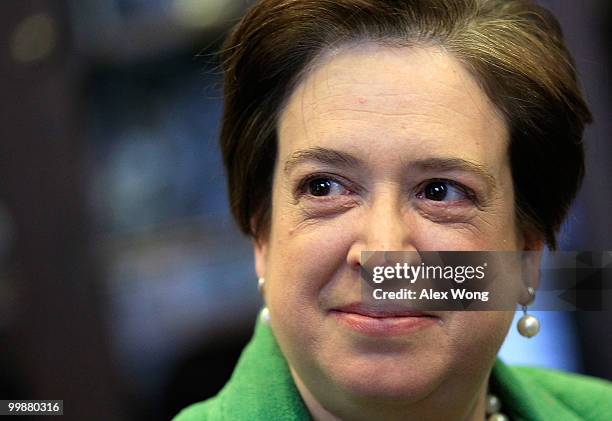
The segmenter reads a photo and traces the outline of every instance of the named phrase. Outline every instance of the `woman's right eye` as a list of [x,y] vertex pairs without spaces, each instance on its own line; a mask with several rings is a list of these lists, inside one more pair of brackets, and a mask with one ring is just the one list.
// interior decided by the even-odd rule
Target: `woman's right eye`
[[330,178],[326,177],[318,177],[312,179],[307,182],[304,189],[307,194],[318,197],[329,196],[345,195],[350,193],[342,184]]

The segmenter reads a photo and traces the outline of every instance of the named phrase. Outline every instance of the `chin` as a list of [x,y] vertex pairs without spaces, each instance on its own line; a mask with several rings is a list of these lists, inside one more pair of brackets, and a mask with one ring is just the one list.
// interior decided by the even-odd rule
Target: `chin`
[[419,355],[412,353],[405,355],[390,353],[392,354],[367,354],[348,356],[341,361],[337,361],[325,368],[332,382],[350,396],[361,399],[380,401],[400,401],[404,403],[421,400],[436,389],[448,373],[448,369],[440,355],[432,358],[430,353]]

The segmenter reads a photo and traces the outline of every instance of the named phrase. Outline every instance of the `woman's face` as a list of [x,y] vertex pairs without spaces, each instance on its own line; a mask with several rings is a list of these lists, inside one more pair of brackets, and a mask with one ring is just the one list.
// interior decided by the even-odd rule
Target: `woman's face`
[[509,135],[505,122],[471,75],[458,61],[438,47],[396,48],[363,43],[323,57],[295,89],[279,119],[277,160],[274,174],[271,225],[268,237],[255,245],[257,275],[265,278],[265,299],[270,311],[272,328],[295,377],[321,402],[355,398],[420,400],[437,390],[475,395],[475,386],[484,382],[512,318],[511,312],[441,312],[432,317],[432,323],[420,323],[407,332],[383,334],[357,330],[338,316],[360,306],[360,252],[388,250],[516,250],[525,246],[515,221],[514,196],[508,152]]

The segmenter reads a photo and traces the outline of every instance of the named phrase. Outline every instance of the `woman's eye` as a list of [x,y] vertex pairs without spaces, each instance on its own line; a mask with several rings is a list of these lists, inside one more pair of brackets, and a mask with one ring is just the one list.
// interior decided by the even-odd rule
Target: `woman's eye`
[[421,196],[428,200],[441,202],[445,201],[450,202],[462,201],[468,198],[467,194],[462,190],[448,181],[434,181],[426,184],[421,194]]
[[345,194],[347,193],[347,189],[343,187],[340,183],[329,178],[320,177],[311,180],[307,182],[306,189],[307,193],[313,196],[328,196]]

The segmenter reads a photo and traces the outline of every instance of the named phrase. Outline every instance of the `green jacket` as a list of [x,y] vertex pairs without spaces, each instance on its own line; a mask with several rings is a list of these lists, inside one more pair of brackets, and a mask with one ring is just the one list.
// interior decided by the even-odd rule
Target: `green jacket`
[[[229,421],[280,420],[284,421],[311,420],[310,416],[296,388],[284,358],[269,327],[258,322],[253,338],[244,351],[231,378],[216,397],[187,407],[175,417],[173,421]],[[604,380],[540,369],[507,366],[498,360],[493,368],[491,386],[502,402],[502,412],[509,416],[511,420],[548,421],[612,421],[612,383]]]

